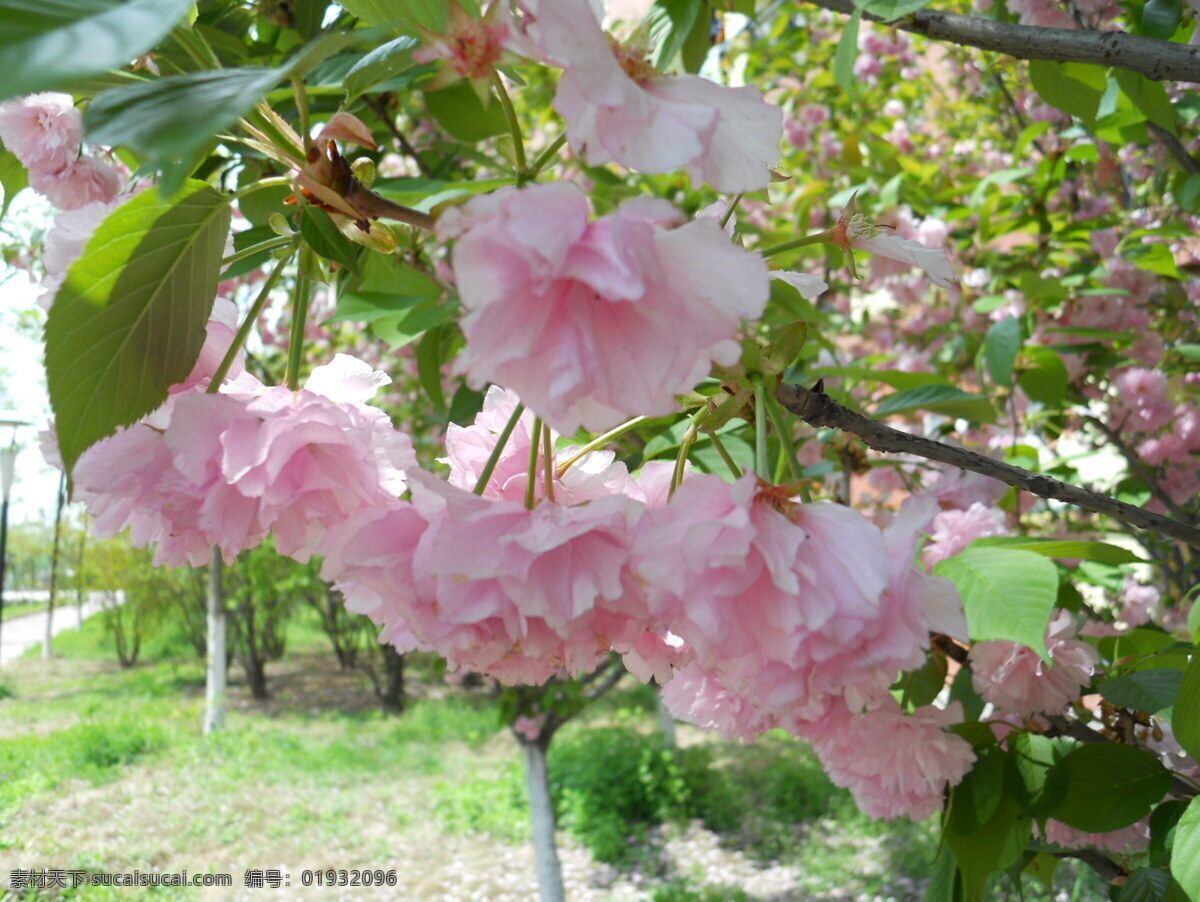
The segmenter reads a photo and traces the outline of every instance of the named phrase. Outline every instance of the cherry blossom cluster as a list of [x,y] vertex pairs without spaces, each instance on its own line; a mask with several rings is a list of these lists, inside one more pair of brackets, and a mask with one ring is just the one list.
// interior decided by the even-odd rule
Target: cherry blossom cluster
[[27,171],[30,186],[61,210],[75,210],[95,202],[109,203],[118,195],[123,179],[121,171],[98,157],[82,153],[83,120],[70,94],[41,93],[0,104],[0,142],[18,158]]

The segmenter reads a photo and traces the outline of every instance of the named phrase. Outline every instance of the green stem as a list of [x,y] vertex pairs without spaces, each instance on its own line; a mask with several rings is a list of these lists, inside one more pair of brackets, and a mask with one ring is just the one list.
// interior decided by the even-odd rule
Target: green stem
[[272,251],[292,244],[295,239],[287,237],[279,236],[259,243],[232,254],[228,257],[222,259],[220,266],[224,269],[235,263],[260,253]]
[[524,404],[518,403],[514,409],[498,438],[473,489],[473,493],[482,496],[509,439],[525,409]]
[[796,481],[803,478],[803,474],[796,457],[796,450],[789,426],[777,401],[772,393],[765,393],[767,410],[776,432],[780,440],[782,449],[786,459],[788,471],[792,480]]
[[226,354],[213,376],[207,389],[207,393],[217,393],[239,352],[244,345],[251,328],[257,320],[275,284],[293,255],[290,254],[279,261],[267,277],[249,311],[238,330]]
[[744,196],[744,193],[737,193],[730,202],[727,209],[719,222],[721,228],[724,229],[732,217],[738,205]]
[[300,133],[303,143],[303,147],[306,157],[311,145],[311,131],[310,112],[307,92],[302,78],[298,76],[293,76],[291,81],[299,118]]
[[527,174],[527,178],[531,180],[535,179],[555,155],[559,149],[563,146],[567,139],[565,132],[558,135],[547,147],[543,149],[535,159]]
[[221,65],[218,57],[201,34],[189,26],[179,25],[172,31],[171,36],[193,62],[202,70],[220,69]]
[[310,287],[306,272],[307,266],[311,260],[312,252],[305,246],[300,252],[292,304],[292,320],[289,338],[288,360],[286,375],[286,383],[291,390],[298,390],[299,386],[300,369],[303,363],[304,338],[307,316]]
[[543,449],[543,464],[545,496],[549,501],[554,502],[554,472],[553,449],[549,424],[543,424],[541,437]]
[[829,240],[829,229],[824,231],[778,244],[759,251],[760,255],[765,258],[806,246],[823,242]]
[[537,478],[537,469],[539,446],[538,436],[541,434],[542,422],[540,417],[535,416],[531,434],[530,450],[524,501],[527,509],[532,510],[535,503],[535,490]]
[[523,138],[519,122],[513,105],[499,73],[494,71],[492,77],[492,81],[495,88],[505,115],[514,144],[515,163],[517,186],[523,185],[528,178],[527,166]]
[[644,416],[639,416],[620,425],[589,442],[575,452],[557,467],[557,474],[560,479],[569,468],[591,452],[605,446],[615,439],[636,427],[648,419]]
[[670,498],[682,483],[685,469],[690,450],[698,433],[698,425],[700,418],[708,413],[707,408],[702,409],[693,417],[687,430],[682,438],[672,475],[668,498]]
[[230,196],[230,200],[237,200],[247,195],[263,189],[280,186],[289,186],[291,183],[291,179],[284,176],[276,176],[258,180],[236,191]]
[[755,473],[765,481],[770,479],[769,463],[768,459],[767,426],[768,416],[766,412],[765,390],[761,380],[756,380],[754,389],[755,409]]
[[718,437],[716,431],[707,433],[717,451],[735,479],[739,479],[744,475],[743,473]]

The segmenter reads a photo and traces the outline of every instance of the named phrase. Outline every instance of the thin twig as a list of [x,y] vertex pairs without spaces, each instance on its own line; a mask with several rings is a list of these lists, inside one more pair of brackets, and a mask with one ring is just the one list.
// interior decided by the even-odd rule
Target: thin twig
[[369,104],[392,134],[404,153],[414,160],[421,175],[427,178],[433,178],[432,172],[411,143],[395,123],[394,118],[387,109],[386,105],[377,97],[367,98]]
[[987,476],[1042,497],[1067,502],[1083,509],[1102,514],[1143,529],[1151,530],[1200,549],[1200,529],[1089,490],[1019,468],[968,450],[897,430],[845,408],[823,393],[782,382],[776,390],[776,397],[783,406],[812,425],[837,428],[856,435],[874,450],[886,453],[905,453],[934,460]]

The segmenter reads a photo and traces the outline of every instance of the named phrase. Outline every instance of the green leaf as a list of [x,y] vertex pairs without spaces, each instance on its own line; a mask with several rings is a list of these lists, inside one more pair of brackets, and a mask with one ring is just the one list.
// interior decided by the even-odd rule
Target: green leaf
[[333,261],[353,271],[358,270],[358,253],[353,243],[341,233],[328,214],[316,207],[307,204],[300,213],[300,231],[304,240],[314,252],[325,259]]
[[393,350],[406,345],[432,328],[450,320],[457,311],[458,305],[436,299],[420,302],[398,316],[381,318],[372,323],[372,333],[390,346]]
[[193,0],[6,0],[0,7],[0,70],[5,74],[0,83],[0,100],[41,91],[70,88],[89,76],[124,66],[162,41],[193,5]]
[[953,854],[945,844],[940,844],[924,897],[922,902],[958,902],[961,898],[961,887],[958,866]]
[[1177,742],[1194,758],[1200,758],[1200,653],[1194,653],[1185,671],[1172,714],[1171,723]]
[[1171,873],[1164,868],[1143,868],[1134,869],[1127,877],[1118,897],[1119,902],[1165,902],[1171,883]]
[[1046,405],[1053,405],[1061,402],[1066,393],[1069,383],[1069,375],[1061,356],[1050,348],[1028,345],[1021,350],[1017,376],[1018,383],[1024,392],[1033,400]]
[[852,92],[855,83],[854,72],[854,66],[858,51],[858,35],[862,13],[860,9],[856,7],[848,20],[838,43],[835,54],[833,71],[836,84],[845,91]]
[[855,6],[863,12],[878,16],[886,22],[893,22],[927,6],[932,0],[855,0]]
[[1159,126],[1172,134],[1176,134],[1177,118],[1169,97],[1161,83],[1152,81],[1139,73],[1121,69],[1114,69],[1113,74],[1122,91],[1140,112],[1144,114],[1147,120]]
[[931,653],[921,667],[903,674],[893,688],[901,692],[900,702],[909,711],[931,703],[945,686],[948,670],[947,662],[944,656]]
[[712,13],[707,2],[688,33],[680,52],[680,57],[683,68],[686,73],[697,74],[703,66],[713,45]]
[[1170,788],[1171,776],[1154,754],[1134,746],[1105,742],[1084,744],[1070,753],[1051,771],[1050,781],[1065,780],[1065,791],[1062,799],[1052,812],[1053,817],[1077,829],[1092,833],[1108,832],[1126,827],[1146,816]]
[[1042,539],[1023,536],[977,538],[973,544],[979,547],[998,547],[1013,548],[1030,551],[1046,557],[1087,560],[1113,565],[1142,562],[1144,560],[1128,549],[1115,545],[1098,541]]
[[348,101],[352,101],[373,87],[401,73],[413,66],[412,54],[418,43],[414,37],[402,36],[377,47],[361,58],[347,73],[343,82]]
[[444,340],[447,336],[446,326],[438,326],[427,331],[422,337],[417,347],[418,379],[430,400],[438,411],[446,411],[446,404],[442,386],[442,373]]
[[169,196],[197,161],[198,152],[218,133],[232,124],[287,75],[284,69],[246,68],[196,72],[149,81],[138,85],[108,91],[94,99],[83,115],[89,141],[126,146],[145,155],[152,164],[163,171],[161,190]]
[[1122,252],[1122,256],[1139,268],[1157,275],[1178,279],[1182,278],[1170,249],[1166,244],[1157,244],[1143,243],[1132,247],[1125,248]]
[[986,825],[996,813],[1003,795],[1006,765],[1006,753],[997,746],[991,746],[977,751],[977,760],[972,769],[957,786],[952,789],[948,817],[943,828],[947,837],[967,837],[976,833]]
[[0,152],[0,184],[3,188],[4,196],[3,202],[0,206],[0,221],[4,218],[11,203],[15,196],[28,185],[28,176],[24,167],[13,153],[5,150]]
[[1172,871],[1174,878],[1189,898],[1195,902],[1200,899],[1200,796],[1192,799],[1175,828],[1175,836],[1172,851]]
[[1171,849],[1174,843],[1176,827],[1188,807],[1188,802],[1184,800],[1175,799],[1162,802],[1154,810],[1149,820],[1150,832],[1149,854],[1151,867],[1169,864]]
[[945,838],[953,852],[962,876],[964,897],[969,902],[983,902],[990,875],[1016,862],[1024,851],[1031,832],[1031,820],[1021,816],[1021,807],[1011,794],[1005,793],[991,819],[978,831],[968,837],[958,837],[947,834]]
[[1037,94],[1048,104],[1082,120],[1089,125],[1094,125],[1100,101],[1106,89],[1106,79],[1104,70],[1097,66],[1080,63],[1062,63],[1045,60],[1031,60],[1029,64],[1030,79]]
[[887,396],[872,414],[876,418],[919,410],[926,410],[979,423],[993,422],[996,417],[995,409],[988,399],[945,384],[931,384],[916,387]]
[[1174,706],[1184,674],[1178,669],[1166,667],[1156,667],[1105,680],[1099,687],[1100,694],[1114,705],[1153,714]]
[[1145,36],[1162,40],[1169,40],[1176,31],[1182,14],[1183,4],[1178,0],[1149,0],[1142,9],[1141,32]]
[[449,0],[347,0],[343,3],[339,1],[341,6],[353,15],[370,24],[379,25],[394,25],[406,34],[416,35],[421,28],[434,32],[444,32],[449,25]]
[[994,383],[1006,387],[1011,387],[1014,367],[1017,354],[1021,347],[1022,333],[1020,322],[1014,316],[1010,316],[992,325],[987,331],[984,342],[984,357],[988,372]]
[[189,182],[174,200],[165,201],[156,189],[146,190],[117,209],[98,227],[79,258],[69,268],[46,325],[46,371],[59,446],[68,473],[87,447],[156,409],[166,399],[168,387],[186,379],[198,357],[216,290],[221,259],[230,221],[228,199],[203,182]]
[[698,19],[707,20],[710,14],[704,0],[655,0],[644,19],[649,28],[651,42],[655,48],[651,61],[656,68],[665,71],[683,48]]
[[508,132],[508,125],[499,101],[492,101],[486,109],[468,82],[464,80],[444,89],[426,92],[425,97],[429,112],[451,135],[461,141],[473,143]]
[[1056,567],[1043,557],[1028,551],[995,547],[980,547],[973,544],[961,553],[938,563],[933,572],[954,582],[964,602],[970,636],[976,640],[1004,639],[1020,643],[1036,651],[1045,660],[1049,661],[1045,635],[1057,595],[1058,581]]
[[1048,777],[1053,767],[1077,744],[1073,740],[1062,738],[1053,739],[1037,734],[1020,732],[1012,735],[1008,742],[1012,761],[1022,784],[1020,788],[1026,805],[1024,815],[1044,819],[1061,800],[1065,791],[1064,781],[1050,781]]

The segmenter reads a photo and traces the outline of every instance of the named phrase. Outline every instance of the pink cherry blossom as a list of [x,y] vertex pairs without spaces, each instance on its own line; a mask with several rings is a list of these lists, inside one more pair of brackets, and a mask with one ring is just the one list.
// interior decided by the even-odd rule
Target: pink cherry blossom
[[938,513],[932,520],[932,541],[923,551],[923,560],[927,568],[931,568],[937,563],[961,552],[976,538],[1009,535],[1004,512],[998,508],[988,507],[975,501],[967,510],[948,510]]
[[509,387],[556,429],[570,435],[582,425],[594,431],[608,429],[632,414],[667,414],[676,408],[675,395],[690,390],[715,363],[732,364],[741,352],[734,338],[740,319],[760,316],[769,292],[763,261],[735,246],[712,220],[687,221],[666,202],[645,197],[629,201],[609,215],[589,224],[586,198],[570,184],[558,183],[522,189],[506,188],[444,213],[438,223],[442,238],[457,238],[453,260],[455,278],[466,313],[461,323],[468,345],[458,364],[474,385],[493,382]]
[[32,175],[58,172],[67,167],[78,155],[83,132],[81,116],[70,95],[55,93],[39,93],[0,104],[0,140],[21,162]]
[[779,497],[774,489],[761,489],[752,475],[731,485],[716,477],[699,475],[687,479],[666,506],[647,512],[639,527],[631,569],[645,587],[651,614],[666,628],[686,641],[708,673],[761,713],[797,721],[821,717],[831,700],[851,691],[857,699],[870,699],[886,691],[899,669],[919,665],[929,629],[925,607],[927,585],[902,578],[911,571],[912,542],[897,542],[897,572],[903,575],[894,585],[888,544],[880,530],[855,511],[828,503],[800,505]]
[[512,52],[515,48],[524,46],[514,34],[505,3],[495,0],[480,18],[473,17],[456,2],[450,3],[450,18],[447,31],[443,34],[424,32],[421,36],[425,45],[413,52],[413,60],[423,64],[445,59],[446,63],[426,88],[436,90],[446,87],[461,79],[467,79],[483,100],[487,103],[489,89],[488,84],[498,67],[518,61]]
[[244,371],[215,394],[198,391],[211,374],[206,369],[228,346],[230,311],[222,308],[208,335],[214,352],[203,358],[185,385],[177,386],[165,405],[146,419],[93,446],[79,459],[74,472],[78,496],[96,519],[98,533],[108,536],[130,527],[134,545],[157,543],[157,562],[203,564],[217,545],[229,562],[241,551],[256,545],[273,529],[278,550],[302,560],[321,551],[329,528],[370,508],[387,509],[406,485],[402,469],[414,463],[410,440],[393,428],[385,413],[360,402],[372,380],[369,367],[348,357],[315,370],[308,384],[327,392],[265,387]]
[[769,168],[779,160],[783,112],[765,101],[756,87],[725,87],[695,75],[666,75],[656,70],[645,58],[645,48],[614,43],[605,33],[589,0],[520,0],[526,16],[523,25],[540,61],[564,69],[553,104],[566,121],[570,144],[592,167],[614,161],[640,172],[659,173],[685,168],[696,183],[706,182],[720,192],[733,193],[764,189],[770,180]]
[[1075,639],[1076,625],[1069,611],[1058,611],[1047,628],[1047,643],[1052,664],[1048,666],[1034,650],[1014,642],[995,640],[979,642],[971,649],[970,656],[974,687],[983,699],[1002,710],[1024,715],[1059,713],[1078,697],[1082,689],[1089,684],[1099,659],[1095,650],[1085,642]]
[[928,705],[906,715],[892,696],[883,696],[876,705],[858,715],[842,705],[833,706],[824,718],[803,728],[800,734],[810,741],[833,783],[851,790],[859,807],[873,818],[907,817],[914,821],[924,820],[942,807],[945,786],[957,786],[972,766],[976,757],[969,743],[944,728],[962,720],[961,704],[954,702],[943,711]]
[[72,162],[62,169],[53,172],[30,170],[29,177],[30,187],[47,197],[54,205],[64,210],[74,210],[94,202],[111,203],[121,191],[122,177],[119,171],[95,157],[84,156]]
[[429,524],[420,541],[411,567],[436,603],[414,607],[413,633],[453,663],[510,682],[542,682],[562,668],[574,673],[593,668],[610,648],[628,646],[644,631],[645,610],[625,571],[633,527],[641,510],[634,501],[613,495],[575,508],[544,502],[530,510],[507,500],[490,501],[453,487],[429,475],[411,471],[414,507]]
[[385,413],[360,401],[374,379],[370,366],[340,354],[332,364],[316,368],[304,389],[294,392],[281,385],[243,401],[242,410],[233,410],[226,394],[191,395],[179,401],[167,437],[179,469],[193,482],[210,487],[216,494],[206,497],[201,519],[216,533],[229,488],[257,504],[257,520],[273,530],[278,551],[304,561],[320,551],[325,530],[368,507],[386,507],[406,486],[402,469],[416,464],[409,437],[395,430]]
[[1069,849],[1094,848],[1121,855],[1143,851],[1148,847],[1150,839],[1149,817],[1119,830],[1095,834],[1076,829],[1052,818],[1046,822],[1045,837],[1047,841]]
[[1124,581],[1121,598],[1122,607],[1118,618],[1132,627],[1144,625],[1161,614],[1160,602],[1161,598],[1159,591],[1153,586],[1139,584],[1128,574]]

